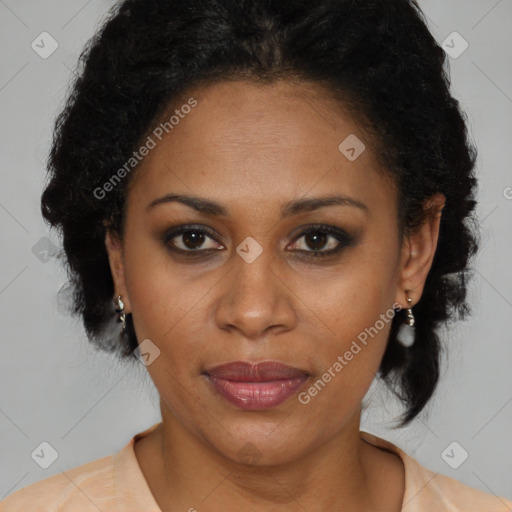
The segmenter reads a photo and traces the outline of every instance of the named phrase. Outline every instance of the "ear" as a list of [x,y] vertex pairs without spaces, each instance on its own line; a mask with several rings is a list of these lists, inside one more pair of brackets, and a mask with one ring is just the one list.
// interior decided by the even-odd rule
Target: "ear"
[[411,305],[415,305],[421,298],[426,280],[432,264],[437,247],[442,210],[445,205],[446,199],[443,194],[439,193],[427,199],[424,203],[424,209],[427,213],[423,224],[406,238],[402,246],[401,260],[397,294],[395,300],[403,307],[407,307],[405,290],[409,288],[412,292],[410,296],[413,301]]
[[125,277],[124,252],[123,245],[120,239],[107,227],[105,238],[105,243],[115,290],[115,297],[122,296],[122,300],[125,306],[125,313],[131,312],[128,293],[127,292]]

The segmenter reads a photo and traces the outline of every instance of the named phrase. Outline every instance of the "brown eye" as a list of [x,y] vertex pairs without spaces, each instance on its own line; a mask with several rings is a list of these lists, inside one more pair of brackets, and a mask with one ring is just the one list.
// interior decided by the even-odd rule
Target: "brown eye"
[[354,244],[354,239],[343,230],[330,226],[321,226],[312,227],[304,231],[295,241],[291,248],[314,257],[318,257],[332,255],[342,250],[343,248]]
[[324,233],[320,232],[307,233],[309,234],[304,235],[304,239],[308,248],[316,251],[322,249],[326,244],[330,236]]
[[219,249],[224,247],[216,242],[210,231],[203,228],[197,228],[189,226],[183,226],[167,234],[166,234],[163,241],[166,246],[173,250],[184,252],[205,252]]
[[198,249],[204,242],[205,237],[204,233],[201,233],[197,231],[189,231],[181,235],[183,241],[183,245],[190,249]]

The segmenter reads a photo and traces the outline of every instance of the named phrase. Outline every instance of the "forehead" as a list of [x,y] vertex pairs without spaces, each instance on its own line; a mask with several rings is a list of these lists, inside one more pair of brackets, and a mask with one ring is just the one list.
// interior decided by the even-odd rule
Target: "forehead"
[[373,202],[380,200],[389,204],[394,193],[392,184],[383,178],[369,140],[351,116],[318,85],[283,81],[271,84],[257,84],[244,81],[230,81],[192,89],[169,109],[163,117],[156,122],[149,133],[155,144],[141,162],[131,185],[140,199],[172,192],[236,200],[248,206],[258,203],[263,207],[271,201],[282,203],[298,196],[325,194],[334,190]]

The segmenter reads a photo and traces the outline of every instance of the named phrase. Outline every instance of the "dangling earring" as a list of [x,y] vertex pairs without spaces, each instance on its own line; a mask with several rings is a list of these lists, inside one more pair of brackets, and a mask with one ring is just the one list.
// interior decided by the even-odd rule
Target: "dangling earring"
[[124,304],[121,296],[119,296],[113,301],[116,309],[115,309],[118,314],[118,322],[122,323],[120,334],[122,335],[124,332],[126,328],[126,315],[124,312]]
[[415,319],[412,310],[411,303],[412,305],[412,300],[409,296],[410,292],[412,292],[415,290],[406,289],[405,292],[407,296],[406,298],[408,306],[407,311],[407,317],[405,321],[400,326],[396,336],[397,340],[405,347],[409,347],[413,345],[415,340],[415,327],[414,329]]

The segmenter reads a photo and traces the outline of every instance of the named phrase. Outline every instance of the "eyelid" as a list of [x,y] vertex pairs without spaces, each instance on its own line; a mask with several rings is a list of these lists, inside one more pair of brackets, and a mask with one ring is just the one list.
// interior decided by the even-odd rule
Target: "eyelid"
[[[183,224],[170,229],[166,231],[162,238],[162,242],[166,248],[176,253],[190,256],[211,255],[214,251],[218,251],[225,248],[225,244],[221,241],[223,237],[219,236],[210,228],[204,225],[198,224]],[[295,249],[289,252],[296,253],[302,257],[310,257],[306,255],[314,255],[313,258],[335,255],[345,248],[356,245],[356,238],[341,228],[327,224],[317,224],[304,225],[297,228],[298,233],[292,240],[291,245],[295,244],[303,237],[311,233],[321,232],[336,239],[338,243],[335,248],[327,250],[313,250]],[[199,232],[210,238],[216,243],[222,246],[221,248],[197,249],[182,249],[171,244],[171,240],[178,237],[183,234],[191,231]]]
[[222,249],[201,249],[193,250],[195,249],[186,250],[170,245],[171,240],[185,233],[193,231],[199,232],[204,234],[220,245],[224,245],[223,242],[219,241],[217,234],[210,228],[206,226],[198,224],[183,224],[170,229],[165,232],[162,238],[162,242],[172,250],[182,253],[194,253],[198,254],[213,251],[220,250]]
[[300,227],[298,235],[293,240],[292,245],[296,244],[298,240],[311,233],[321,232],[337,240],[337,244],[335,248],[327,250],[297,250],[291,252],[297,252],[300,254],[316,254],[323,256],[335,255],[343,249],[347,247],[354,246],[356,243],[356,238],[341,228],[325,224],[311,224]]

